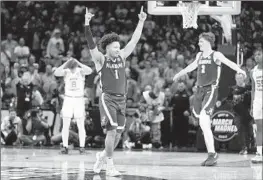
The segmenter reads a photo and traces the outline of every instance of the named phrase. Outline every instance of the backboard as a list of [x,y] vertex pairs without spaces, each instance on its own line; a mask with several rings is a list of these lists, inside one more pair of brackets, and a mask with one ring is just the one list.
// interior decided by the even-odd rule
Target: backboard
[[[199,10],[198,15],[226,15],[224,14],[235,15],[240,14],[241,10],[241,1],[197,1],[202,4]],[[183,2],[192,2],[190,1],[148,1],[148,13],[154,15],[181,15],[181,10],[179,6],[178,7],[178,3]]]

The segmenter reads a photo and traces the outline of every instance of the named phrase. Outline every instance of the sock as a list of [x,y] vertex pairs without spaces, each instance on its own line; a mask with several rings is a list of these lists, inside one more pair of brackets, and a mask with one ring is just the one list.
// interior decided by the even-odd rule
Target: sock
[[107,157],[107,165],[113,165],[113,159],[111,157]]
[[69,148],[68,147],[68,142],[69,134],[69,130],[71,119],[69,118],[63,118],[63,122],[62,133],[62,137],[63,147]]
[[77,124],[79,133],[79,144],[81,148],[85,147],[85,140],[86,136],[85,127],[85,123],[84,125],[85,119],[83,118],[78,118],[80,119],[76,119]]
[[115,141],[116,133],[116,129],[112,130],[108,130],[107,133],[105,141],[105,146],[106,156],[111,158],[113,155]]
[[257,146],[257,154],[258,152],[261,156],[262,154],[262,146]]
[[213,134],[211,129],[210,116],[208,115],[203,111],[200,114],[200,126],[203,132],[206,146],[207,148],[208,153],[215,153],[214,143],[214,139]]

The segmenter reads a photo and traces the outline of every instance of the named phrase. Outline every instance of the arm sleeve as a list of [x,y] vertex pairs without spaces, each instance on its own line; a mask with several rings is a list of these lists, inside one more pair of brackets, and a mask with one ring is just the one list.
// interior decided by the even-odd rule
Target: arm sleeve
[[85,33],[87,42],[90,49],[91,50],[95,49],[96,48],[96,44],[94,43],[92,33],[90,28],[91,27],[86,25],[85,28]]

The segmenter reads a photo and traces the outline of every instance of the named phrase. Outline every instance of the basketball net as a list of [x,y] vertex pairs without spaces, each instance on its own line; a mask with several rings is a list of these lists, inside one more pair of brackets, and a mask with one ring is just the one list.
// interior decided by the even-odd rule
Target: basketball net
[[[201,3],[197,2],[199,1],[194,1],[192,2],[179,2],[178,5],[180,8],[183,19],[183,28],[193,28],[197,29],[198,25],[197,24],[198,14],[200,9]],[[232,34],[231,30],[234,26],[234,24],[232,22],[232,15],[228,14],[223,14],[225,15],[212,15],[211,17],[220,23],[223,30],[223,33],[225,38],[228,43],[230,43],[232,39]]]
[[195,2],[181,2],[177,5],[180,7],[183,19],[183,28],[190,28],[192,27],[196,29],[198,27],[197,22],[198,15],[199,9],[201,5],[199,2],[194,1]]

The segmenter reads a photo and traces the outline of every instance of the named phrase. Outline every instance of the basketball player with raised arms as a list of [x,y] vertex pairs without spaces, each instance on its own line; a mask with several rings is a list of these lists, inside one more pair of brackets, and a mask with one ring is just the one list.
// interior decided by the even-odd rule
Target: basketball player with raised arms
[[263,110],[263,106],[262,101],[263,101],[262,97],[263,89],[263,73],[262,69],[263,65],[263,59],[262,50],[255,50],[254,54],[254,58],[257,63],[257,67],[256,65],[251,71],[250,74],[252,82],[252,93],[251,97],[252,101],[251,106],[252,115],[254,119],[256,124],[253,125],[254,132],[256,136],[257,151],[257,155],[253,158],[252,159],[252,163],[262,163],[262,130]]
[[221,62],[237,72],[242,74],[246,77],[246,72],[239,68],[239,66],[228,59],[220,52],[212,50],[215,40],[215,35],[210,32],[204,33],[200,34],[198,44],[200,48],[200,52],[196,56],[195,62],[193,62],[184,69],[174,76],[173,80],[176,81],[181,76],[197,69],[197,92],[194,98],[193,109],[193,113],[199,120],[199,124],[203,132],[206,146],[208,153],[208,158],[200,165],[205,166],[213,166],[217,164],[218,155],[215,151],[214,143],[214,139],[211,128],[211,116],[213,112],[217,99],[218,93],[218,86],[221,74]]
[[120,49],[120,37],[116,33],[112,33],[104,35],[99,42],[102,52],[99,51],[93,40],[92,33],[90,27],[90,20],[94,15],[88,12],[88,10],[86,7],[85,24],[85,32],[88,45],[91,53],[92,59],[95,64],[96,70],[100,75],[101,79],[101,83],[102,93],[100,99],[100,106],[101,124],[103,128],[107,130],[105,142],[105,150],[96,154],[96,161],[94,165],[93,169],[95,173],[99,173],[101,170],[103,165],[107,162],[106,175],[111,176],[118,176],[122,174],[115,169],[113,161],[113,154],[114,150],[118,144],[123,130],[125,125],[126,93],[126,86],[125,63],[126,59],[133,51],[141,36],[143,28],[144,22],[147,16],[145,12],[143,12],[143,7],[141,7],[140,15],[138,13],[139,20],[138,24],[130,40],[126,46],[122,49]]
[[73,58],[69,58],[66,62],[55,70],[54,75],[58,77],[63,77],[65,84],[65,91],[63,104],[61,113],[62,113],[63,124],[62,131],[62,140],[63,146],[61,150],[61,154],[68,154],[68,143],[69,129],[72,118],[77,123],[79,134],[79,143],[80,149],[79,147],[80,154],[85,154],[85,141],[86,135],[84,123],[85,121],[85,107],[84,94],[85,76],[92,73],[92,69],[88,66],[84,65]]

